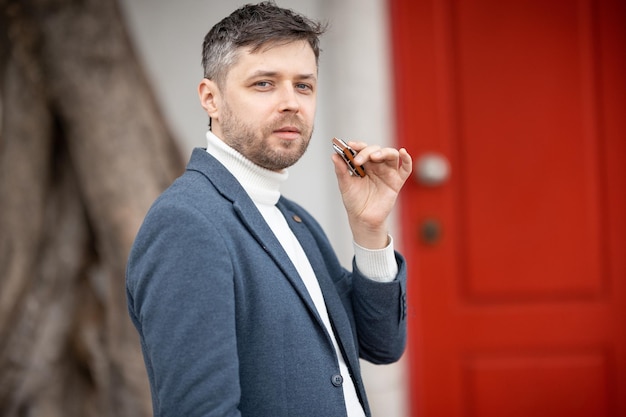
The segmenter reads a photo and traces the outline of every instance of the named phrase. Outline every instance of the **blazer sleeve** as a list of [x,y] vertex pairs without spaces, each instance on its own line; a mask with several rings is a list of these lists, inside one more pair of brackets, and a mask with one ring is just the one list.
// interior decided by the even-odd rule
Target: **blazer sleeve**
[[240,390],[236,336],[232,257],[217,228],[199,210],[172,202],[153,208],[146,218],[130,254],[127,270],[127,291],[130,316],[139,332],[153,396],[154,415],[161,417],[184,416],[191,417],[226,416],[239,417]]
[[387,364],[399,360],[405,350],[407,333],[406,310],[406,279],[407,273],[405,259],[396,251],[396,259],[398,263],[398,274],[392,282],[379,282],[367,278],[359,272],[355,262],[353,262],[352,285],[352,304],[355,322],[357,330],[360,356],[364,359],[376,364]]

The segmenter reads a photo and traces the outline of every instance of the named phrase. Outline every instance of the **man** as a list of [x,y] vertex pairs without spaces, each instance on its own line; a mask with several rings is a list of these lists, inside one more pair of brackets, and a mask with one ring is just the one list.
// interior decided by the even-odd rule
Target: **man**
[[395,250],[385,222],[411,169],[412,163],[407,151],[349,142],[358,152],[355,162],[366,170],[366,177],[352,176],[339,155],[333,155],[335,170],[354,239],[355,256],[351,273],[341,266],[320,226],[304,209],[279,194],[289,168],[303,155],[311,138],[316,102],[320,24],[268,2],[242,7],[213,27],[205,38],[203,48],[204,77],[199,86],[199,99],[211,120],[207,149],[194,149],[186,172],[153,204],[139,232],[128,260],[127,283],[129,313],[139,333],[151,387],[155,416],[269,416],[326,417],[370,415],[359,367],[359,357],[375,363],[391,363],[403,354],[406,338],[405,261]]

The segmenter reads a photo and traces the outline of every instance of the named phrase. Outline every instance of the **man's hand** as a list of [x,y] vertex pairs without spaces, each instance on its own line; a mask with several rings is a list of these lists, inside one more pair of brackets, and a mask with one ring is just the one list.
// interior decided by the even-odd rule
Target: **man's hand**
[[363,178],[351,175],[342,158],[336,154],[332,155],[339,187],[352,231],[354,240],[358,245],[370,249],[378,249],[386,247],[388,243],[388,231],[386,221],[395,204],[399,192],[412,171],[412,159],[405,149],[384,148],[359,142],[351,141],[347,144],[356,151],[355,164],[363,166],[367,175]]

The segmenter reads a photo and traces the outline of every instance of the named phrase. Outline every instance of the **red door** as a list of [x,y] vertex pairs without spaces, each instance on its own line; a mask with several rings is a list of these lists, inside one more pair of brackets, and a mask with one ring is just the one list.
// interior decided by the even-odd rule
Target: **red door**
[[400,145],[408,148],[417,161],[426,161],[403,194],[401,219],[404,249],[411,261],[409,290],[411,307],[409,352],[412,416],[437,417],[626,417],[626,2],[622,0],[390,0],[395,80],[396,127]]

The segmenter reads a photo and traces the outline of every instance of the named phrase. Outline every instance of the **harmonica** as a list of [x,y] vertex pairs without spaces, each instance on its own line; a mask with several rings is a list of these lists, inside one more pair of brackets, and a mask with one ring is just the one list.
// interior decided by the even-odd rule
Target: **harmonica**
[[364,177],[366,174],[363,166],[358,165],[354,163],[354,156],[356,155],[356,151],[355,151],[343,141],[337,138],[333,138],[332,143],[333,148],[336,153],[340,155],[347,165],[352,175],[360,177]]

